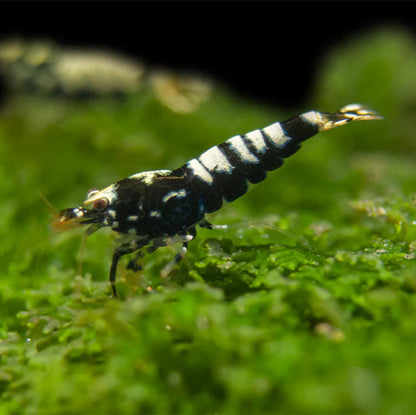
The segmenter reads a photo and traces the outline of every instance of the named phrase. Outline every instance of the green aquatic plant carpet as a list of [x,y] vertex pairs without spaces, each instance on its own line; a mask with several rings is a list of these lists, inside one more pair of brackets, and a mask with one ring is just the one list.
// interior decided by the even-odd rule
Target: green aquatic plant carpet
[[[404,30],[381,29],[365,33],[323,54],[310,98],[300,108],[277,108],[245,99],[215,82],[209,98],[188,114],[178,114],[161,104],[150,89],[115,97],[79,98],[18,92],[9,96],[0,109],[0,414],[99,414],[411,414],[416,409],[416,81],[416,40]],[[112,298],[108,278],[115,232],[101,230],[84,241],[82,229],[53,234],[49,226],[57,210],[80,205],[90,188],[102,188],[135,172],[175,168],[227,139],[313,109],[330,113],[355,102],[367,105],[383,116],[384,120],[354,124],[320,134],[303,144],[302,149],[243,197],[221,209],[210,222],[229,225],[229,229],[200,229],[185,259],[164,279],[159,273],[175,254],[178,247],[164,247],[141,259],[142,271],[127,270],[128,256],[121,259],[116,283],[120,298]]]

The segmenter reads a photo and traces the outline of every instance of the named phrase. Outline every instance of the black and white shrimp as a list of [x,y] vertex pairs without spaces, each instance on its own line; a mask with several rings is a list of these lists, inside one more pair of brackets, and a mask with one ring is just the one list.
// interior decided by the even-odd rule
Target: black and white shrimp
[[162,275],[167,275],[187,252],[188,242],[196,237],[196,226],[212,229],[217,227],[206,222],[205,215],[216,211],[221,208],[223,201],[232,202],[247,192],[249,183],[259,183],[266,178],[267,172],[279,168],[285,159],[299,150],[301,143],[319,132],[343,125],[351,121],[380,119],[376,113],[359,104],[350,104],[335,113],[324,113],[316,111],[310,111],[281,122],[276,122],[267,127],[255,130],[243,135],[237,135],[210,149],[175,170],[159,170],[137,173],[121,180],[101,190],[90,191],[84,204],[92,207],[78,207],[61,210],[52,225],[57,231],[80,225],[90,225],[86,232],[90,235],[102,227],[108,226],[120,235],[119,243],[114,252],[109,278],[113,293],[116,298],[116,271],[119,260],[123,255],[136,252],[139,258],[144,252],[153,252],[158,248],[176,242],[182,242],[182,248],[172,261],[163,269]]

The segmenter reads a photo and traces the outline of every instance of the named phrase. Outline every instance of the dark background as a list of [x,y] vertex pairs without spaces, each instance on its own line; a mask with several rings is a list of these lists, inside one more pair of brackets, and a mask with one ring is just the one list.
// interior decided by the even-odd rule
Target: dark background
[[414,30],[416,26],[413,2],[352,1],[348,2],[239,2],[235,1],[225,2],[97,2],[1,2],[0,38],[8,35],[48,36],[63,44],[108,47],[139,57],[150,65],[199,71],[217,79],[243,95],[281,106],[296,106],[307,98],[316,69],[323,54],[332,46],[377,25],[404,26]]

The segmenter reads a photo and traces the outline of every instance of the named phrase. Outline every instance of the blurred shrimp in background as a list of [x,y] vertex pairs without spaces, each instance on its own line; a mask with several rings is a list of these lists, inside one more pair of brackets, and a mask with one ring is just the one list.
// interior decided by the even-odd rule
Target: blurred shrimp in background
[[15,92],[21,92],[42,95],[62,95],[70,97],[83,97],[114,96],[140,93],[145,89],[149,89],[160,102],[174,112],[179,113],[190,113],[196,110],[200,104],[209,98],[212,87],[212,82],[201,76],[193,74],[179,74],[167,69],[149,69],[140,61],[129,56],[104,49],[63,47],[51,39],[44,39],[28,40],[18,37],[0,40],[0,72],[8,88]]

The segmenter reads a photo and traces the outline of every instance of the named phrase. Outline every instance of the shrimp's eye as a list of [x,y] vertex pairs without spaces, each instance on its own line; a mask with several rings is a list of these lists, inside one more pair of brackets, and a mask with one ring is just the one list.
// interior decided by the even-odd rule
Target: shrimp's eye
[[93,208],[96,210],[101,211],[108,207],[109,202],[107,198],[99,198],[93,202]]
[[93,189],[89,189],[87,193],[87,199],[88,199],[93,196],[93,195],[99,191],[100,190],[96,189],[92,188]]

